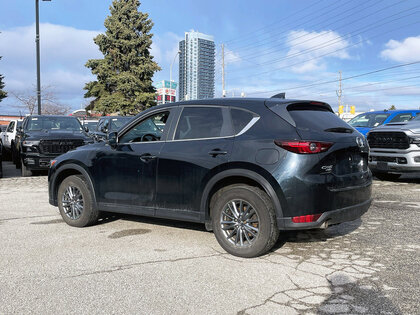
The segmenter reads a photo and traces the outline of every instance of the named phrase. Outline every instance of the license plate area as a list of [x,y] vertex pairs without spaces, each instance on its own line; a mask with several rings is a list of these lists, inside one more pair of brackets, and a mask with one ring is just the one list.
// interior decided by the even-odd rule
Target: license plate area
[[388,166],[388,162],[377,162],[377,169],[383,171],[387,171],[389,169]]

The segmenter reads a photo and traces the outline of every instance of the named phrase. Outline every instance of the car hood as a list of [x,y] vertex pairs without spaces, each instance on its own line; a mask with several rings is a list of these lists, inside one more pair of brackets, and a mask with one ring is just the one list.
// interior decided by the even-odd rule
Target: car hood
[[41,130],[39,131],[29,131],[25,132],[26,138],[29,139],[33,140],[66,139],[82,139],[87,140],[91,138],[83,131],[61,130]]
[[374,131],[380,131],[384,132],[391,131],[409,131],[416,134],[420,134],[420,120],[413,120],[411,121],[395,123],[389,123],[381,126],[374,129]]

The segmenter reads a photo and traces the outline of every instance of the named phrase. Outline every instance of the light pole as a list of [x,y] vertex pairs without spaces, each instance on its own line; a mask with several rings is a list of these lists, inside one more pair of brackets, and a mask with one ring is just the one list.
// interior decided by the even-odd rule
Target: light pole
[[[38,115],[41,115],[41,92],[40,71],[40,45],[39,24],[39,0],[35,0],[36,20],[36,40],[35,38],[36,44],[36,52],[37,72],[37,95],[38,111]],[[41,0],[44,1],[52,1],[50,0]]]
[[172,71],[173,65],[176,59],[177,55],[181,53],[179,50],[178,50],[170,66],[170,88],[172,88]]

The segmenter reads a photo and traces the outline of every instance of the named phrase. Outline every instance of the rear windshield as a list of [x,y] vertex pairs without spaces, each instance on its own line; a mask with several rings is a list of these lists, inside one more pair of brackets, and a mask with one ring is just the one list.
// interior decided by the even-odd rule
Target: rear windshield
[[319,131],[326,131],[330,130],[332,131],[337,128],[342,128],[347,129],[351,128],[349,125],[332,112],[326,110],[300,109],[288,109],[289,112],[296,124],[297,128],[303,129],[307,129]]

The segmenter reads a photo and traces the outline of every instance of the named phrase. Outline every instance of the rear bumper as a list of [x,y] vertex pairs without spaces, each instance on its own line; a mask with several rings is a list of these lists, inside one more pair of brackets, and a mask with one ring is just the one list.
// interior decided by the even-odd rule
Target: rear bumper
[[329,225],[341,223],[355,220],[361,217],[369,208],[371,204],[372,199],[367,200],[367,201],[351,206],[335,210],[324,212],[318,220],[314,222],[306,223],[293,223],[291,217],[281,218],[277,219],[278,228],[281,230],[296,230],[313,229],[325,227]]

